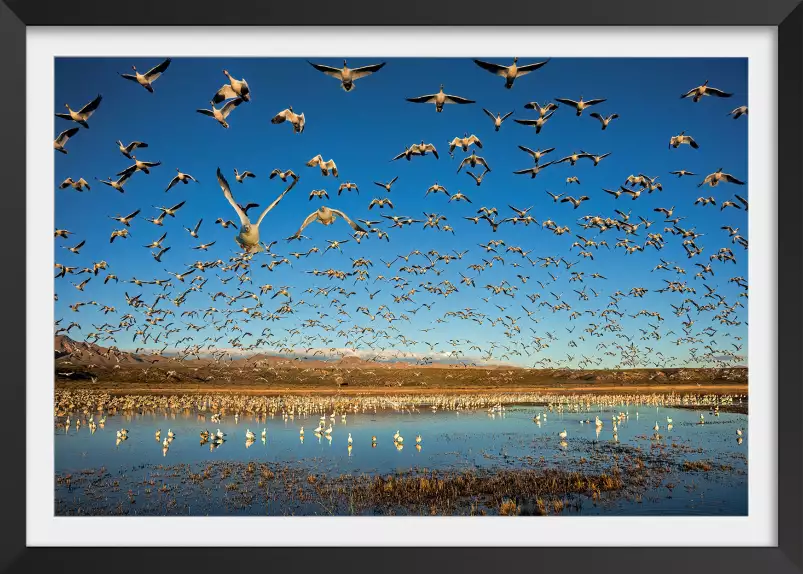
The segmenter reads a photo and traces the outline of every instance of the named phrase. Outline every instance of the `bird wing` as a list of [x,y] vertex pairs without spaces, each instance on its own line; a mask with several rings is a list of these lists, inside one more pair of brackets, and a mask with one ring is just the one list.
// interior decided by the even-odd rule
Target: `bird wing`
[[185,201],[181,201],[181,202],[177,204],[170,208],[170,211],[175,211],[182,207],[185,203]]
[[378,71],[386,65],[386,62],[382,62],[384,63],[378,64],[370,65],[357,68],[351,70],[352,76],[352,80],[356,80],[365,77]]
[[256,224],[259,228],[259,226],[264,218],[280,201],[296,184],[297,180],[293,179],[293,180],[287,188],[264,210],[258,219]]
[[539,120],[533,119],[516,119],[518,118],[514,119],[514,122],[518,123],[522,125],[536,125],[538,121]]
[[134,218],[135,216],[139,214],[141,210],[139,209],[138,209],[133,212],[125,217],[124,219],[129,220]]
[[556,102],[557,101],[577,108],[578,102],[575,101],[570,99],[564,98],[555,98]]
[[212,103],[217,104],[231,98],[236,98],[238,95],[234,90],[230,84],[224,84],[213,97]]
[[549,59],[545,61],[529,64],[517,67],[517,75],[522,76],[530,73],[540,68],[546,64],[549,60]]
[[473,100],[472,100],[458,96],[451,95],[445,94],[445,103],[464,104],[468,104],[477,103]]
[[474,62],[480,67],[496,75],[503,75],[508,71],[508,67],[475,59]]
[[102,95],[98,94],[95,99],[88,103],[79,110],[79,114],[86,114],[87,118],[97,109],[102,99]]
[[730,97],[734,94],[730,93],[727,93],[721,90],[715,88],[707,87],[706,89],[706,93],[712,95],[725,98]]
[[169,66],[171,62],[171,58],[167,58],[166,60],[154,67],[145,74],[146,79],[150,82],[155,81]]
[[64,132],[60,133],[56,140],[58,142],[63,145],[65,143],[80,130],[78,127],[74,127],[64,131]]
[[593,99],[584,102],[585,105],[588,106],[594,105],[605,102],[607,100],[605,99]]
[[482,108],[484,113],[492,119],[496,120],[496,116],[488,110],[486,108]]
[[418,103],[433,103],[438,94],[432,94],[410,98],[406,98],[407,102]]
[[332,213],[338,216],[343,218],[355,231],[364,232],[366,231],[363,228],[353,221],[343,212],[335,209],[331,209]]
[[509,116],[513,114],[513,111],[509,112],[501,117],[501,121],[503,121],[509,117]]
[[289,115],[292,113],[289,109],[285,109],[277,114],[271,119],[271,123],[276,124],[282,123],[287,120]]
[[316,220],[318,216],[317,210],[308,215],[296,233],[288,239],[291,239],[299,237],[304,229],[312,222]]
[[732,183],[739,185],[744,185],[744,182],[736,178],[729,174],[723,174],[723,179],[724,179],[729,182]]
[[170,190],[179,180],[179,176],[177,174],[171,181],[165,191],[166,192]]
[[308,161],[306,165],[309,167],[313,167],[320,164],[323,160],[321,155],[319,154]]
[[405,150],[393,158],[391,161],[394,161],[402,158],[406,156],[407,152],[407,150]]
[[342,71],[341,69],[328,66],[321,64],[315,64],[308,61],[311,66],[317,70],[329,76],[337,79],[342,81]]
[[129,74],[118,74],[125,79],[131,80],[133,81],[137,81],[137,80],[136,76]]
[[222,110],[222,114],[225,119],[228,116],[234,108],[240,105],[244,100],[238,97],[228,102],[223,106]]
[[241,225],[246,225],[250,224],[250,220],[243,210],[242,210],[234,199],[228,183],[218,167],[217,174],[218,182],[226,198],[237,213],[240,219]]
[[196,112],[209,116],[214,117],[214,113],[210,110],[204,109],[196,109]]

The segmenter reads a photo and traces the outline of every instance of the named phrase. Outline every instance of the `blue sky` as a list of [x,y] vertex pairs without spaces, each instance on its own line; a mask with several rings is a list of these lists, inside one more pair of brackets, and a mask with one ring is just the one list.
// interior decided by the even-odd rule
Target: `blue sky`
[[[530,304],[525,294],[561,293],[574,310],[604,310],[610,293],[638,286],[650,290],[644,298],[624,297],[618,308],[632,315],[643,309],[662,313],[661,333],[676,332],[658,341],[639,341],[640,328],[650,330],[647,317],[622,317],[621,328],[642,350],[646,345],[686,364],[690,345],[701,350],[706,343],[675,346],[684,319],[671,312],[687,295],[654,292],[665,285],[662,279],[686,281],[700,306],[708,302],[694,262],[709,263],[708,256],[723,247],[733,248],[738,263],[713,262],[715,276],[704,281],[731,303],[742,302],[735,327],[710,321],[715,312],[691,313],[695,332],[711,324],[716,330],[713,347],[733,350],[732,343],[745,344],[738,354],[747,355],[747,301],[727,278],[747,275],[747,250],[732,243],[720,226],[731,225],[747,238],[747,214],[741,210],[694,206],[696,197],[714,195],[718,204],[737,193],[749,199],[748,186],[695,187],[705,176],[719,168],[747,181],[747,116],[734,121],[726,113],[747,101],[747,60],[739,59],[553,59],[538,71],[517,79],[513,88],[467,59],[349,59],[350,67],[388,61],[381,72],[360,80],[349,94],[302,59],[177,58],[154,84],[155,94],[117,76],[135,64],[141,72],[160,62],[156,59],[56,59],[54,112],[62,112],[67,102],[76,110],[100,93],[104,100],[89,122],[68,144],[69,155],[55,153],[56,226],[76,233],[67,240],[56,238],[55,262],[83,267],[104,259],[122,282],[103,285],[103,271],[81,293],[71,286],[89,275],[56,279],[56,317],[83,325],[69,334],[78,340],[106,321],[115,325],[127,311],[144,318],[125,304],[124,291],[150,302],[161,289],[155,286],[137,287],[121,280],[166,278],[165,269],[178,273],[197,260],[227,259],[236,254],[235,231],[214,224],[215,218],[237,219],[214,178],[220,166],[240,204],[254,202],[265,208],[285,187],[280,180],[267,178],[273,168],[291,169],[302,176],[298,184],[266,218],[260,229],[263,241],[280,240],[272,251],[283,254],[350,238],[351,230],[342,220],[329,228],[316,224],[304,231],[310,240],[288,243],[284,241],[322,201],[308,198],[310,190],[325,188],[331,197],[325,204],[345,211],[352,218],[380,220],[380,213],[422,217],[424,211],[444,214],[457,233],[412,227],[389,229],[390,243],[372,237],[358,244],[352,239],[340,253],[313,254],[270,272],[258,265],[271,259],[262,253],[254,258],[252,291],[264,283],[290,287],[294,299],[323,304],[321,309],[297,306],[295,314],[273,324],[257,320],[247,330],[257,333],[268,325],[277,337],[320,311],[334,313],[327,300],[302,293],[307,287],[342,287],[358,293],[346,300],[351,319],[342,327],[371,325],[370,319],[353,309],[387,304],[397,316],[424,303],[436,303],[394,326],[419,344],[403,350],[432,355],[423,341],[438,342],[436,349],[451,350],[448,340],[458,338],[467,357],[471,343],[486,349],[492,340],[509,346],[504,327],[454,319],[433,325],[447,311],[469,307],[490,315],[521,317],[519,342],[531,344],[530,326],[543,338],[548,330],[558,337],[549,348],[531,355],[500,357],[526,366],[543,357],[575,367],[580,356],[602,357],[602,367],[619,363],[595,348],[599,342],[624,342],[612,336],[577,338],[590,319],[568,320],[568,314]],[[626,256],[622,249],[599,249],[572,269],[586,272],[586,283],[568,283],[569,270],[535,267],[516,254],[500,252],[508,265],[496,264],[479,275],[465,268],[490,257],[477,244],[499,238],[532,254],[580,261],[574,233],[614,243],[620,232],[582,231],[576,220],[586,214],[615,217],[615,208],[656,221],[649,231],[662,233],[667,247]],[[469,250],[464,259],[437,265],[443,274],[407,275],[416,304],[394,304],[392,284],[373,281],[376,275],[394,276],[402,260],[388,270],[381,262],[414,250],[446,252]],[[230,114],[225,130],[214,119],[198,114],[224,82],[223,68],[248,81],[253,97]],[[497,207],[502,217],[513,216],[507,205],[531,209],[536,220],[551,219],[573,231],[560,237],[539,226],[503,225],[495,235],[487,224],[464,221],[482,206]],[[463,151],[449,158],[447,141],[466,132],[478,135],[485,147],[477,151],[493,168],[479,188],[465,172],[456,173]],[[535,118],[525,102],[583,97],[608,99],[579,117],[563,104],[541,132],[513,122],[513,118]],[[132,163],[117,151],[116,141],[144,140],[150,147],[135,152],[139,159],[163,162],[148,175],[135,173],[122,195],[92,179],[112,176]],[[516,147],[557,148],[547,159],[558,159],[581,149],[597,154],[613,152],[596,167],[589,160],[550,166],[534,180],[511,172],[532,166],[532,159]],[[688,260],[679,237],[663,233],[662,215],[652,209],[675,206],[675,215],[688,217],[680,225],[704,234],[698,241],[704,254]],[[616,189],[629,174],[659,175],[665,189],[633,200],[606,195],[601,188]],[[237,291],[236,279],[225,286],[215,278],[221,271],[207,270],[209,281],[202,293],[192,293],[180,309],[168,301],[159,305],[177,311],[226,306],[222,300],[212,303],[207,293]],[[314,268],[351,270],[350,258],[372,259],[371,279],[365,283],[331,281],[304,273]],[[449,105],[438,115],[432,105],[406,103],[405,98],[436,92],[442,82],[446,92],[476,100],[476,105]],[[288,124],[272,125],[269,118],[290,105],[307,117],[304,134],[295,135]],[[735,96],[725,99],[710,97],[696,103],[678,96],[706,80]],[[441,155],[389,162],[406,145],[422,141],[434,143]],[[107,216],[126,215],[136,209],[143,210],[130,226],[131,238],[108,243],[112,230],[122,227]],[[326,177],[304,163],[317,154],[336,161],[341,177]],[[160,228],[144,220],[160,213],[152,207],[185,201],[186,205]],[[448,279],[460,290],[447,298],[426,293],[418,283]],[[463,191],[474,203],[450,202],[443,194],[423,196],[436,180],[452,192]],[[553,203],[544,190],[591,197],[575,211],[569,203]],[[481,286],[506,280],[519,288],[516,297],[493,296]],[[144,246],[166,232],[169,251],[158,264]],[[200,242],[218,242],[206,253],[189,249],[199,243],[183,230],[201,219]],[[201,181],[164,192],[177,167]],[[668,149],[669,138],[685,129],[701,146]],[[87,179],[92,191],[58,190],[58,184],[67,177]],[[67,306],[91,299],[118,309],[105,317],[97,307],[85,306],[76,314]],[[651,271],[661,257],[682,266],[687,275]],[[497,133],[481,108],[497,113],[514,112]],[[589,112],[621,115],[604,132]],[[367,209],[372,198],[389,196],[396,209]],[[233,168],[253,171],[258,176],[241,185],[234,181]],[[573,291],[587,284],[601,295],[582,302]],[[355,181],[361,190],[336,196],[339,183]],[[132,348],[133,329],[116,337],[119,348]],[[399,177],[390,195],[371,183]],[[459,271],[476,278],[477,288],[459,285]],[[54,135],[77,124],[54,117]],[[548,280],[547,270],[557,274],[558,281],[542,290],[535,280]],[[79,256],[60,247],[87,240]],[[681,168],[698,175],[679,179],[667,172]],[[277,309],[280,298],[263,301],[265,313]],[[531,322],[520,306],[535,311],[540,323]],[[369,301],[363,286],[383,292]],[[565,179],[575,174],[582,184],[566,186]],[[317,61],[340,67],[342,57]],[[195,336],[197,341],[216,333],[208,328]],[[587,279],[595,271],[609,278],[605,281]],[[520,64],[544,60],[537,57],[520,57]],[[642,228],[636,238],[642,245],[647,235]],[[507,64],[511,59],[481,58]],[[531,277],[523,285],[516,274]],[[509,307],[501,313],[493,304]]]

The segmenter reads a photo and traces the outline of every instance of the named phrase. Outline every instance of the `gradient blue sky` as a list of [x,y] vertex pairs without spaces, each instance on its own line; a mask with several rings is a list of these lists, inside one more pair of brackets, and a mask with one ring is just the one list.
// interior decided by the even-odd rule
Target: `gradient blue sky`
[[[545,357],[567,364],[566,355],[599,357],[598,342],[621,341],[612,336],[577,338],[590,319],[568,320],[568,314],[531,304],[524,295],[540,291],[543,300],[553,300],[548,291],[562,292],[573,310],[604,309],[610,293],[638,286],[651,290],[644,298],[625,297],[619,304],[621,311],[655,310],[664,316],[660,331],[677,333],[657,341],[639,341],[640,328],[649,330],[647,317],[621,319],[623,330],[642,349],[647,346],[686,363],[689,345],[671,344],[683,331],[669,304],[679,305],[687,295],[654,292],[677,274],[651,271],[661,257],[687,269],[682,279],[698,290],[695,301],[709,303],[695,265],[725,246],[735,251],[737,264],[714,262],[715,277],[705,280],[731,303],[742,302],[734,328],[709,321],[716,312],[692,313],[696,332],[710,324],[717,330],[714,347],[732,349],[733,336],[744,337],[741,355],[747,353],[747,301],[727,278],[747,275],[747,250],[731,243],[722,225],[737,227],[748,238],[745,211],[692,205],[699,195],[713,195],[719,203],[738,194],[749,198],[748,186],[695,187],[705,176],[719,168],[747,181],[747,116],[734,121],[726,113],[747,101],[747,61],[743,59],[553,59],[538,71],[518,79],[512,89],[468,59],[376,59],[348,60],[353,67],[387,60],[382,71],[358,82],[350,94],[301,59],[176,58],[150,92],[118,76],[134,64],[143,72],[161,60],[129,58],[62,58],[56,60],[54,112],[62,112],[66,102],[76,110],[100,93],[104,100],[89,122],[68,144],[69,155],[55,154],[56,227],[76,232],[69,240],[56,239],[55,262],[83,267],[104,259],[122,282],[103,285],[103,271],[81,293],[72,287],[88,275],[56,279],[56,318],[82,323],[70,336],[80,339],[106,321],[115,324],[132,309],[125,304],[124,292],[139,293],[150,303],[161,288],[123,283],[124,279],[168,278],[164,270],[179,272],[197,260],[227,259],[236,254],[235,231],[214,225],[215,218],[237,219],[214,178],[219,165],[239,202],[270,203],[286,185],[267,178],[272,168],[293,169],[302,179],[261,224],[263,241],[280,240],[272,251],[283,254],[326,246],[326,239],[348,240],[352,230],[342,221],[328,228],[316,224],[304,231],[312,240],[288,243],[284,241],[322,201],[307,199],[311,189],[327,189],[331,199],[325,204],[344,210],[351,218],[379,219],[380,212],[421,218],[424,211],[445,214],[456,235],[415,226],[389,230],[391,241],[349,241],[340,253],[313,254],[270,272],[258,266],[270,258],[256,255],[251,290],[265,283],[291,287],[294,301],[315,302],[334,317],[327,300],[301,292],[308,287],[340,286],[358,293],[346,301],[352,320],[342,326],[372,324],[355,307],[388,305],[396,315],[434,301],[436,305],[394,325],[412,340],[441,342],[436,349],[451,350],[447,340],[457,338],[486,348],[493,341],[509,345],[503,327],[455,319],[433,325],[447,311],[470,307],[496,318],[508,314],[520,318],[520,341],[529,345],[534,327],[540,337],[550,330],[560,339],[543,352],[508,359],[525,366]],[[582,231],[576,220],[585,214],[615,217],[615,208],[656,221],[650,232],[663,232],[662,216],[653,208],[674,206],[676,215],[688,217],[679,225],[706,234],[698,240],[704,255],[688,260],[678,237],[663,233],[667,247],[626,256],[622,249],[599,249],[572,270],[602,273],[608,281],[585,279],[601,296],[582,302],[573,291],[584,284],[568,282],[569,270],[535,267],[515,254],[500,252],[508,263],[519,261],[523,267],[496,264],[476,277],[477,289],[458,284],[460,271],[475,278],[467,266],[491,255],[476,245],[495,238],[531,251],[530,257],[549,256],[578,260],[575,233],[615,243],[621,232]],[[391,283],[373,281],[378,273],[390,278],[404,262],[399,259],[390,271],[379,262],[414,250],[469,251],[463,260],[437,264],[442,275],[407,276],[417,304],[393,304]],[[582,97],[608,99],[590,111],[621,114],[605,132],[586,110],[581,118],[563,104],[540,134],[511,120],[536,117],[525,102]],[[194,110],[204,108],[225,79],[222,68],[249,82],[253,99],[232,111],[229,130]],[[513,216],[507,205],[531,209],[538,221],[550,218],[573,229],[561,237],[537,226],[503,225],[495,235],[487,224],[464,221],[482,206],[496,206],[503,217]],[[463,152],[449,158],[447,141],[468,131],[483,140],[481,154],[493,168],[479,188],[465,172],[455,173]],[[117,151],[116,141],[146,140],[150,147],[135,152],[139,159],[163,162],[148,175],[136,173],[122,195],[92,179],[112,176],[132,163]],[[580,149],[599,154],[613,152],[596,167],[588,160],[551,166],[532,179],[511,172],[533,165],[529,156],[516,148],[518,144],[533,148],[557,148],[547,159],[558,159]],[[659,176],[665,190],[633,200],[606,195],[601,188],[615,189],[629,174]],[[225,286],[216,279],[220,270],[208,270],[209,282],[202,293],[191,293],[182,307],[161,303],[177,312],[210,307],[226,308],[223,300],[212,303],[206,293],[238,291],[236,279]],[[304,273],[314,268],[351,270],[351,259],[363,256],[374,261],[370,282],[332,281]],[[405,98],[436,92],[442,82],[447,92],[478,101],[473,105],[450,105],[439,115],[432,105],[406,103]],[[278,337],[319,311],[297,306],[295,314],[275,323],[256,321],[246,329],[258,334],[267,325]],[[713,87],[735,93],[730,99],[706,98],[698,104],[678,96],[708,79]],[[270,117],[290,105],[306,116],[306,132],[296,136],[288,124],[271,125]],[[390,162],[405,146],[422,140],[436,144],[441,159],[429,156]],[[138,208],[143,210],[130,227],[131,238],[108,243],[111,231],[122,227],[107,216],[126,215]],[[396,209],[368,210],[370,199],[388,195],[371,181],[388,181],[399,176],[390,196]],[[187,204],[161,228],[144,221],[159,214],[153,205],[172,205],[186,199]],[[322,177],[318,169],[304,166],[316,153],[337,162],[340,178]],[[428,294],[418,283],[446,279],[460,290],[447,298]],[[423,196],[436,180],[452,192],[463,191],[474,203],[449,203],[443,194]],[[554,204],[543,190],[592,197],[576,211],[567,203]],[[492,296],[480,286],[505,280],[520,288],[515,298]],[[166,232],[170,250],[158,264],[143,246]],[[685,129],[701,148],[667,149],[668,139]],[[200,242],[218,242],[206,253],[189,249],[199,243],[183,230],[201,219]],[[201,181],[164,192],[177,167]],[[117,307],[107,317],[90,305],[73,314],[68,305],[91,300]],[[481,108],[514,115],[496,133]],[[58,184],[68,177],[90,181],[91,191],[58,190]],[[337,186],[348,179],[360,185],[360,193],[337,195]],[[234,181],[233,168],[253,171],[258,176],[241,185]],[[118,347],[132,349],[133,329],[116,337]],[[54,135],[77,124],[54,117]],[[535,281],[549,279],[548,270],[560,280],[543,291]],[[87,240],[79,256],[60,248]],[[667,172],[683,168],[699,175],[678,179]],[[280,299],[263,300],[266,314],[278,308]],[[530,322],[520,305],[537,311],[538,323]],[[433,355],[421,342],[406,351]],[[383,291],[371,302],[362,286]],[[569,175],[579,176],[582,185],[564,185]],[[194,336],[198,342],[216,332],[209,328]],[[342,57],[315,61],[339,67]],[[602,366],[613,366],[619,359],[605,356]],[[520,64],[545,59],[520,56]],[[526,285],[515,277],[519,273],[531,277]],[[467,342],[457,346],[474,358]],[[481,58],[506,64],[513,59]],[[176,284],[174,296],[189,285]],[[502,314],[493,304],[509,307]]]

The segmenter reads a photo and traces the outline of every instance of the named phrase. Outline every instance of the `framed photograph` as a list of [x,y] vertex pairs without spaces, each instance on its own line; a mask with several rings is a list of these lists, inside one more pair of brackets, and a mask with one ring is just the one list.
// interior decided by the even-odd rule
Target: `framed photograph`
[[[362,1],[338,7],[305,5],[303,25],[284,25],[286,6],[250,6],[232,10],[202,2],[120,8],[95,1],[74,6],[5,0],[0,5],[4,67],[14,84],[3,141],[11,201],[5,230],[8,269],[25,269],[25,281],[6,280],[8,371],[5,400],[9,433],[3,479],[9,525],[0,568],[10,572],[97,564],[123,570],[230,567],[232,559],[263,564],[257,548],[270,547],[271,567],[299,567],[299,546],[323,564],[356,551],[400,571],[393,554],[414,550],[435,568],[487,569],[510,557],[522,567],[619,570],[631,559],[659,573],[694,568],[802,572],[800,347],[801,185],[803,10],[795,0],[764,6],[719,2],[654,6],[620,2],[533,6],[378,8]],[[117,547],[138,546],[135,560],[121,560]]]

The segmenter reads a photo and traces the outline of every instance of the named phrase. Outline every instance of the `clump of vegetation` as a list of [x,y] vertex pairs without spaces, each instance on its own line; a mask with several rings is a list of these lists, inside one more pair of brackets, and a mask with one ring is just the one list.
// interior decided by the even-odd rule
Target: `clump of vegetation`
[[700,461],[694,461],[686,460],[683,464],[683,470],[688,472],[692,472],[699,471],[707,472],[712,470],[712,464],[708,461],[698,460]]
[[502,516],[516,516],[520,514],[520,509],[516,502],[512,500],[506,500],[502,502],[499,508],[499,514]]

